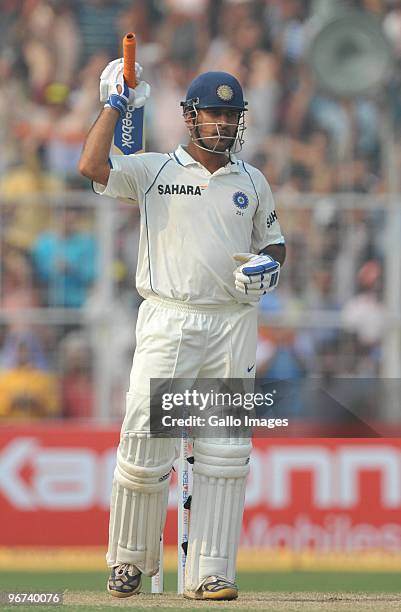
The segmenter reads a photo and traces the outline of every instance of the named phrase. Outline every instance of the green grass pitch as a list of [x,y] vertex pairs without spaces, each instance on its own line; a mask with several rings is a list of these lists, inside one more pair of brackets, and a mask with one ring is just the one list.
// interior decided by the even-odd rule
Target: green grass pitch
[[[126,599],[111,598],[105,591],[107,573],[93,572],[25,572],[20,567],[20,571],[0,572],[0,591],[30,591],[45,592],[56,591],[65,593],[65,602],[63,606],[0,606],[4,611],[21,610],[27,612],[32,609],[86,612],[105,610],[117,607],[133,610],[153,609],[159,612],[185,609],[194,611],[200,609],[209,611],[218,608],[234,610],[262,610],[280,612],[302,612],[367,611],[378,612],[390,610],[401,610],[401,575],[397,573],[317,572],[292,572],[240,573],[237,580],[240,588],[240,598],[234,602],[195,602],[181,599],[176,593],[176,575],[172,573],[165,573],[165,593],[161,595],[142,595]],[[144,590],[150,592],[150,579],[144,579]]]
[[[334,591],[387,592],[401,591],[401,574],[397,573],[371,572],[367,573],[357,572],[312,572],[301,571],[297,572],[263,572],[252,573],[242,572],[238,575],[237,580],[241,591],[260,592],[268,591],[279,592],[307,592],[311,591],[322,592]],[[10,591],[23,588],[33,590],[37,589],[44,590],[48,589],[56,591],[73,590],[103,591],[108,572],[81,572],[77,573],[41,572],[25,572],[21,571],[0,572],[0,591]],[[165,591],[176,591],[176,575],[172,573],[165,573]],[[145,579],[144,585],[145,590],[150,590],[150,580]]]

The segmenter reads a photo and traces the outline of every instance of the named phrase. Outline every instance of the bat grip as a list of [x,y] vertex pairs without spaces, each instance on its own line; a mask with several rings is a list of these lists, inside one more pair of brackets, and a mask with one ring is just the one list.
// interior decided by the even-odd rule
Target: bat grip
[[126,82],[130,88],[135,88],[137,84],[135,70],[136,44],[136,38],[133,32],[126,34],[123,40],[123,47],[124,69],[124,78]]

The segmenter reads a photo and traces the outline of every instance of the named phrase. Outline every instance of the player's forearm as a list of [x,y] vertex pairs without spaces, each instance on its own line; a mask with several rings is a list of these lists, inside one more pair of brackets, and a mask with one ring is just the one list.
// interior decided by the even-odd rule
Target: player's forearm
[[286,254],[286,248],[284,244],[278,244],[276,245],[270,245],[261,250],[259,254],[265,254],[271,256],[274,260],[279,262],[282,267],[285,260]]
[[109,159],[109,154],[115,127],[119,117],[119,113],[114,108],[105,108],[101,113],[89,132],[86,139],[82,152],[79,164],[79,170],[81,174],[103,185],[107,185],[110,172]]

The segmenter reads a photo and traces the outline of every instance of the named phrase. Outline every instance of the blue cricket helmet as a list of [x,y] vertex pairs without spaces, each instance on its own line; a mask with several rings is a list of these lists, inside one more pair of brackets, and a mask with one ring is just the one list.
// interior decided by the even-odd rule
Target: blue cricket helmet
[[189,87],[185,101],[181,102],[181,106],[185,109],[194,107],[198,109],[217,108],[228,108],[234,110],[245,111],[248,102],[244,101],[242,88],[238,80],[232,75],[225,72],[210,71],[201,74],[193,80]]

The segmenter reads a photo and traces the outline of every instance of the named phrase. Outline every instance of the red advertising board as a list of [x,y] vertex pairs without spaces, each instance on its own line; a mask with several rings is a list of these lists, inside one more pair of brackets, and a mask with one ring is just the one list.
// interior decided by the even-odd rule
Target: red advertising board
[[[254,444],[247,495],[242,542],[243,546],[286,546],[297,551],[309,547],[322,551],[353,551],[379,547],[389,551],[399,551],[401,547],[401,439],[269,439],[256,438]],[[105,545],[107,538],[108,506],[118,435],[118,430],[60,424],[51,426],[3,427],[0,431],[0,546],[65,546]],[[165,538],[166,544],[174,544],[176,535],[176,501],[175,480],[173,476]]]
[[118,443],[119,435],[117,430],[60,424],[51,426],[9,427],[0,429],[0,514],[2,518],[0,529],[0,546],[21,545],[29,546],[74,545],[93,545],[102,544],[106,541],[110,487],[115,461],[115,448]]

